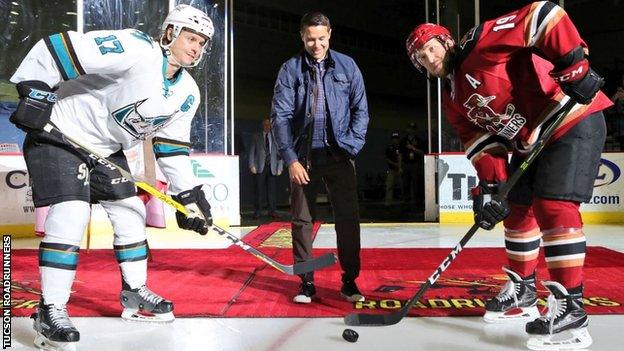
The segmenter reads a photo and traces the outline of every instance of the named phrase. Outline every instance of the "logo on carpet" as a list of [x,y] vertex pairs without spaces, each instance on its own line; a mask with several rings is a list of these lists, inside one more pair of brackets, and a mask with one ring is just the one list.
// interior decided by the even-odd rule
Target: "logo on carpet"
[[272,247],[273,248],[292,248],[292,243],[291,230],[283,228],[277,230],[261,243],[260,246],[262,248]]
[[16,309],[18,308],[33,309],[37,307],[41,296],[41,292],[37,283],[36,286],[33,282],[27,281],[15,281],[15,280],[11,282],[11,290],[12,294],[11,299],[11,307]]
[[393,292],[406,289],[405,288],[405,287],[397,285],[382,285],[380,286],[373,291],[378,292],[382,292],[384,293]]
[[[435,284],[430,287],[431,291],[437,290],[438,294],[433,298],[419,300],[413,308],[428,309],[472,309],[485,307],[485,301],[495,296],[503,287],[507,280],[507,275],[499,274],[483,278],[471,279],[451,277],[439,279]],[[359,302],[354,302],[354,309],[399,309],[406,303],[408,299],[391,298],[387,299],[381,299],[367,298],[367,300]],[[374,292],[389,293],[400,291],[405,291],[420,287],[426,281],[412,280],[400,281],[391,279],[388,284],[379,285]],[[608,297],[598,296],[585,296],[583,300],[585,307],[620,307],[621,303]],[[542,298],[538,298],[538,305],[547,307],[547,289],[537,289]]]

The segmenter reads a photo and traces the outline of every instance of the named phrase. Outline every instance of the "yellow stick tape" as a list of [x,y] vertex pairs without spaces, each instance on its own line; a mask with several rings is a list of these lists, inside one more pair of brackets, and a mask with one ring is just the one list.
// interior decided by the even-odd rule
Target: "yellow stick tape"
[[169,196],[161,192],[157,189],[145,182],[138,181],[135,182],[136,186],[144,190],[155,197],[179,211],[188,216],[188,212],[184,206]]

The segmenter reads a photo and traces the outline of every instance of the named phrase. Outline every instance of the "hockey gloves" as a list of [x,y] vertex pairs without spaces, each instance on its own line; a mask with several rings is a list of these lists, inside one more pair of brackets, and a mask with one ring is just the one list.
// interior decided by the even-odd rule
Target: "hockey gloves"
[[19,128],[27,132],[33,130],[41,130],[49,121],[53,105],[57,100],[57,96],[47,84],[41,81],[32,80],[20,82],[16,86],[20,100],[17,109],[10,117],[10,121]]
[[601,77],[590,67],[587,59],[583,59],[562,70],[550,73],[551,77],[559,84],[564,93],[580,104],[589,104],[600,89],[604,84],[604,79]]
[[504,219],[509,215],[510,211],[506,200],[497,196],[499,186],[503,183],[490,183],[480,182],[479,185],[471,190],[473,199],[473,209],[475,222],[480,227],[487,230],[492,230],[496,224]]
[[174,200],[179,202],[184,205],[188,212],[188,216],[178,210],[176,213],[176,217],[179,227],[183,229],[192,230],[202,235],[207,234],[209,226],[212,226],[213,222],[210,209],[210,205],[207,200],[200,184],[192,189],[181,192],[177,195],[172,196]]

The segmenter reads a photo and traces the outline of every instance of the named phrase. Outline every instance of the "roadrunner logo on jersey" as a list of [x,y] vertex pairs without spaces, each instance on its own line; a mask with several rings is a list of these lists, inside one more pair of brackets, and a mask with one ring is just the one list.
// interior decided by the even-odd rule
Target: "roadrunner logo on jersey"
[[138,112],[139,107],[147,100],[147,98],[127,105],[113,112],[112,115],[117,124],[137,139],[145,140],[157,131],[165,126],[165,124],[179,111],[174,111],[172,114],[153,117],[145,117]]
[[463,105],[468,109],[467,115],[470,121],[482,128],[487,130],[493,134],[497,134],[511,140],[526,123],[526,118],[522,117],[519,113],[515,113],[515,106],[511,103],[507,105],[504,113],[496,113],[488,104],[497,97],[493,96],[484,97],[474,92]]

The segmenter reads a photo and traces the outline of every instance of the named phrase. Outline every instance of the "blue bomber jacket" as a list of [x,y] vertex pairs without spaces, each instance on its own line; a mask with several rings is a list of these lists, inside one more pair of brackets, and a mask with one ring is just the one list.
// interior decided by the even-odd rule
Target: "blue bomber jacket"
[[[311,132],[314,122],[314,117],[312,113],[314,82],[312,76],[313,69],[305,58],[305,51],[302,51],[282,64],[275,85],[271,111],[271,115],[274,133],[279,150],[286,166],[298,161],[305,165],[309,157],[309,153],[311,145]],[[348,56],[330,49],[328,53],[327,71],[324,77],[324,85],[326,101],[327,116],[330,120],[334,139],[338,147],[344,151],[350,158],[354,158],[363,147],[369,119],[367,101],[362,74],[353,59]]]

